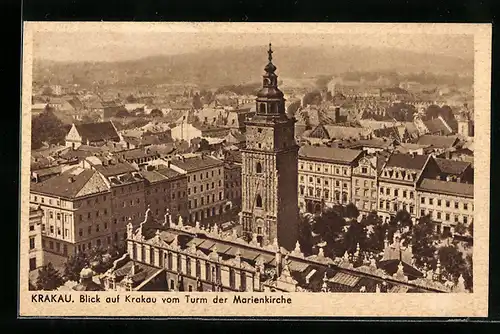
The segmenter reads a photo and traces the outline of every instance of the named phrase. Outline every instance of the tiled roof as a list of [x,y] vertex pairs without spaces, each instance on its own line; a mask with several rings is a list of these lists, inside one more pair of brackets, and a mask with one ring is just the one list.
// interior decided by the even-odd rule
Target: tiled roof
[[174,178],[179,176],[182,175],[182,174],[175,171],[170,168],[164,167],[160,167],[155,171],[158,173],[166,177],[167,178]]
[[126,162],[116,162],[118,163],[108,164],[106,166],[100,165],[94,165],[95,169],[105,176],[108,177],[132,172],[137,170],[132,166],[132,165]]
[[434,158],[438,166],[442,173],[458,175],[462,174],[471,164],[468,162],[454,160],[438,158]]
[[119,140],[119,136],[111,122],[102,122],[98,123],[75,124],[76,129],[85,143],[88,139],[91,142],[97,141],[108,140]]
[[437,193],[448,194],[472,198],[474,195],[474,185],[469,183],[449,182],[440,180],[432,179],[423,179],[418,189],[423,191],[427,191]]
[[372,148],[380,148],[384,149],[389,147],[393,144],[393,140],[387,140],[376,138],[372,138],[374,139],[364,139],[348,141],[344,141],[338,144],[341,145],[345,148],[367,147]]
[[[109,189],[98,173],[93,170],[76,167],[66,171],[60,175],[50,178],[40,183],[32,183],[30,191],[36,192],[67,198],[73,198],[103,192],[107,192]],[[70,177],[72,181],[70,183]]]
[[116,152],[117,155],[122,157],[127,160],[133,159],[137,159],[149,157],[153,157],[158,155],[158,153],[154,150],[147,148],[134,148],[136,149],[125,150],[127,151]]
[[324,127],[327,132],[330,139],[340,139],[355,138],[359,138],[362,136],[369,134],[372,131],[366,128],[356,127],[339,126],[333,125],[325,125]]
[[398,167],[407,169],[420,170],[424,167],[428,157],[428,155],[415,155],[413,156],[409,154],[401,154],[392,154],[389,159],[387,163],[386,167]]
[[171,161],[171,164],[176,166],[188,172],[203,169],[215,167],[224,164],[221,160],[208,156],[200,157],[202,156],[196,156],[192,157],[185,157],[184,159],[180,159],[176,158]]
[[427,128],[431,134],[436,133],[440,133],[444,135],[448,135],[452,133],[446,124],[445,124],[443,119],[439,118],[435,118],[435,119],[424,121],[424,124]]
[[428,135],[423,135],[418,139],[417,144],[424,145],[428,145],[439,148],[449,148],[453,147],[458,140],[459,139],[455,136],[448,136]]
[[321,146],[320,147],[314,146],[302,146],[299,151],[299,158],[304,158],[324,160],[332,162],[343,163],[350,163],[362,154],[363,151],[359,150],[344,149]]

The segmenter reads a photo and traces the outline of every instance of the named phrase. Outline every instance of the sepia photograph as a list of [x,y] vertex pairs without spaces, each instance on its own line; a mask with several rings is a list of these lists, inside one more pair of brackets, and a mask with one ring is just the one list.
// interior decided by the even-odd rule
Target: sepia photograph
[[22,179],[19,283],[21,316],[260,316],[327,315],[356,316],[487,316],[488,296],[490,76],[491,66],[491,25],[480,24],[126,23],[26,22],[23,42]]

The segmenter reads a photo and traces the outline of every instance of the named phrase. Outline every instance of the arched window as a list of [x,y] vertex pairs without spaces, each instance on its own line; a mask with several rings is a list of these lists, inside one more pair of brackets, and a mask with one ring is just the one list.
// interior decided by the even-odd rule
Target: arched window
[[265,103],[261,103],[259,107],[260,114],[261,113],[266,113],[266,108]]
[[259,208],[263,207],[262,206],[262,197],[259,195],[261,194],[257,195],[256,202],[256,206]]
[[275,114],[278,113],[277,109],[277,105],[278,104],[275,103],[271,104],[271,113]]
[[262,174],[262,166],[260,162],[257,162],[256,167],[256,173],[260,174],[261,172]]

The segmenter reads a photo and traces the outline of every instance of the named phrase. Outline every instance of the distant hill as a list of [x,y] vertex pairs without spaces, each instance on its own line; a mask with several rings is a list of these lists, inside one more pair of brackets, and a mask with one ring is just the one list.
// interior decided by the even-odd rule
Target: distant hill
[[[126,85],[177,83],[189,83],[209,87],[217,87],[227,85],[236,85],[259,81],[267,60],[267,55],[264,48],[250,47],[242,49],[227,48],[216,50],[205,50],[194,53],[176,55],[147,57],[139,60],[115,62],[94,62],[66,63],[35,59],[33,66],[33,79],[38,82],[91,84],[93,82],[99,82],[103,84]],[[327,74],[335,74],[350,71],[394,71],[400,73],[416,73],[424,71],[439,74],[448,74],[473,75],[473,59],[418,53],[398,49],[353,47],[340,46],[330,49],[291,47],[277,49],[274,54],[279,76],[301,79]]]

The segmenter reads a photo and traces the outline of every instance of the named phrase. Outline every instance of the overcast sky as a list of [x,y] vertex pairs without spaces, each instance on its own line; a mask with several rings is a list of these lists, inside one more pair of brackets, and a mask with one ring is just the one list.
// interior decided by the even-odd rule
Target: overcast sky
[[62,61],[111,61],[128,60],[157,55],[164,55],[194,52],[203,49],[230,47],[261,46],[265,47],[271,41],[275,48],[286,46],[318,46],[328,48],[347,45],[378,47],[388,47],[427,53],[435,53],[459,57],[469,58],[473,56],[473,35],[445,34],[398,34],[397,32],[381,33],[374,29],[372,33],[354,34],[302,34],[270,33],[266,30],[253,33],[221,33],[161,32],[127,31],[121,32],[97,31],[56,32],[52,31],[36,32],[33,36],[33,45],[34,57],[38,58]]

